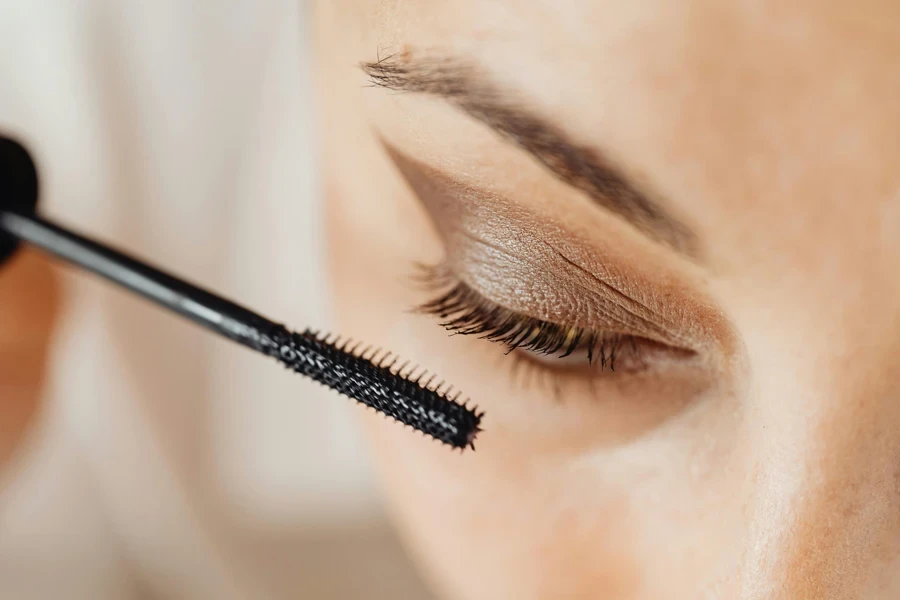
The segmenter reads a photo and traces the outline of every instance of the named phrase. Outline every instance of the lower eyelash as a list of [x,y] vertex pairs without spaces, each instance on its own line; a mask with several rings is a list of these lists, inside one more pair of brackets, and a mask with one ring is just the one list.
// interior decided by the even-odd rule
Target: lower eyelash
[[481,338],[500,343],[507,347],[507,354],[518,348],[537,354],[565,358],[577,351],[585,354],[588,364],[615,370],[616,358],[621,348],[629,343],[634,344],[634,337],[617,334],[604,334],[580,327],[560,325],[525,316],[491,302],[449,272],[446,268],[422,266],[420,280],[440,295],[416,308],[419,312],[436,315],[441,319],[441,325],[456,335],[476,335]]

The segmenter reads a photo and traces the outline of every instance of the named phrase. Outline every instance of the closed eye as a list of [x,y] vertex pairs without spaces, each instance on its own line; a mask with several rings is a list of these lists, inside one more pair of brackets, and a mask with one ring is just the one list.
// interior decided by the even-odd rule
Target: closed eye
[[453,334],[474,336],[504,345],[508,354],[514,351],[548,367],[560,368],[585,366],[600,370],[636,372],[648,368],[651,362],[666,353],[670,357],[688,358],[696,354],[688,349],[672,347],[640,336],[549,322],[516,312],[492,302],[455,276],[445,266],[422,267],[420,278],[437,296],[417,307],[417,311],[438,316],[441,325]]

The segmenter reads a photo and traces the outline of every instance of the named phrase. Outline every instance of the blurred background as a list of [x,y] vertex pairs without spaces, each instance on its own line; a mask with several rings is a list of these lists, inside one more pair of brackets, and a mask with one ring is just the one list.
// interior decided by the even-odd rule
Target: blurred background
[[[428,597],[385,520],[348,401],[289,374],[273,364],[87,276],[61,268],[24,251],[0,270],[0,599],[307,598],[419,599]],[[35,156],[42,174],[42,214],[140,255],[297,328],[328,328],[327,289],[320,224],[310,20],[302,0],[0,0],[0,131],[23,140]]]

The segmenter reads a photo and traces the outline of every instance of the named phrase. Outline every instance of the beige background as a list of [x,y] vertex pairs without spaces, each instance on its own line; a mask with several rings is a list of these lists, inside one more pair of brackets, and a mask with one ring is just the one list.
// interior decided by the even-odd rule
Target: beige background
[[[84,275],[64,271],[62,320],[54,336],[42,414],[0,487],[0,598],[425,598],[383,518],[348,401],[298,379],[266,361]],[[312,113],[305,15],[296,0],[243,1],[195,0],[0,0],[0,128],[27,141],[41,164],[44,214],[124,247],[294,326],[327,328],[314,155],[316,127]]]

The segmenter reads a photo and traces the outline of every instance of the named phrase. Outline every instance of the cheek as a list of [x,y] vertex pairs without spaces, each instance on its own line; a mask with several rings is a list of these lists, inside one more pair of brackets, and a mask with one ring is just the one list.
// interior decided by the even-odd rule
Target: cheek
[[494,446],[489,453],[454,454],[393,429],[380,427],[380,419],[365,419],[373,445],[374,462],[380,472],[396,523],[431,580],[450,597],[470,599],[634,597],[640,580],[635,553],[629,542],[634,537],[626,524],[633,521],[624,497],[601,489],[594,473],[580,473],[577,467],[544,460],[527,453],[527,449]]

